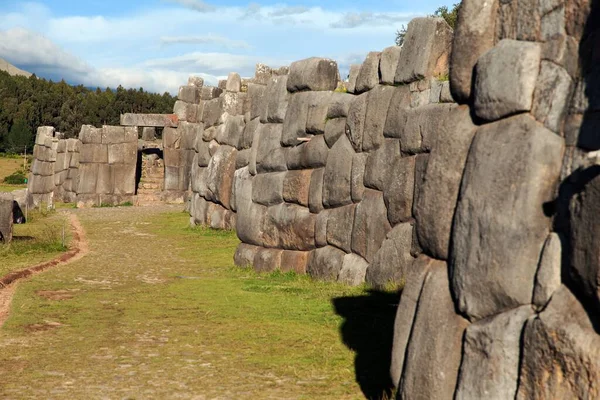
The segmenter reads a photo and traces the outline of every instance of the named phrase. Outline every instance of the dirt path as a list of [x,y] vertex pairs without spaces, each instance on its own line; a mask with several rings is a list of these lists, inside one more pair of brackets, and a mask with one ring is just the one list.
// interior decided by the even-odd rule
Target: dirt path
[[88,253],[89,249],[84,229],[76,215],[69,213],[69,221],[71,228],[73,237],[68,251],[50,261],[10,273],[0,278],[0,329],[9,315],[10,307],[18,282],[31,276],[42,272],[50,268],[78,261]]

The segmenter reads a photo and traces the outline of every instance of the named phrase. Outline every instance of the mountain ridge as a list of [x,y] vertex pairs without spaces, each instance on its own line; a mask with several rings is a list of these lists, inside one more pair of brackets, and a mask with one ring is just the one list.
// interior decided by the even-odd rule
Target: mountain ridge
[[4,71],[7,72],[12,76],[19,76],[30,77],[32,74],[29,72],[20,69],[11,64],[5,60],[1,58],[0,59],[0,71]]

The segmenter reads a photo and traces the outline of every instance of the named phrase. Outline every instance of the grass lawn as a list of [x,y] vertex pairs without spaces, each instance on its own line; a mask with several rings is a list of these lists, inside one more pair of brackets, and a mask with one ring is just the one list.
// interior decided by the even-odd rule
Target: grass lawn
[[68,247],[70,236],[70,228],[65,215],[54,212],[41,212],[37,210],[31,210],[28,216],[29,218],[28,223],[20,225],[14,225],[13,234],[13,241],[7,245],[0,245],[0,276],[3,276],[10,272],[16,271],[47,261],[51,260],[66,250],[62,242],[62,237],[63,225],[65,228],[65,243]]
[[18,158],[0,157],[0,192],[8,192],[20,189],[26,188],[28,185],[9,185],[3,182],[4,178],[23,168],[23,158]]
[[83,399],[97,398],[270,399],[343,399],[382,398],[385,385],[377,380],[386,377],[396,295],[374,294],[363,288],[349,288],[337,284],[314,282],[305,277],[288,274],[260,275],[233,267],[232,258],[238,241],[234,233],[187,227],[190,216],[170,206],[168,210],[148,208],[106,208],[75,210],[87,231],[90,253],[75,263],[53,269],[20,284],[13,301],[11,316],[0,332],[0,398],[60,398]]

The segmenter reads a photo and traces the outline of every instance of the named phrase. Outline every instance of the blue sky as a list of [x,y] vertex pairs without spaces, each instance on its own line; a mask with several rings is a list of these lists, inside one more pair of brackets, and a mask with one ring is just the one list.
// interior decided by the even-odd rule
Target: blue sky
[[0,0],[0,57],[22,68],[46,78],[91,86],[108,86],[143,87],[148,90],[173,93],[192,75],[204,76],[207,82],[212,84],[232,71],[252,77],[255,63],[262,62],[275,67],[312,56],[328,57],[338,61],[342,73],[346,72],[351,64],[361,62],[369,51],[380,50],[393,44],[396,30],[412,18],[429,14],[442,5],[452,6],[453,1],[439,0],[366,2],[362,1],[327,1],[305,0],[286,3],[260,0],[247,2],[231,0],[220,1],[186,0],[87,0],[77,1],[51,0],[27,2],[8,0]]

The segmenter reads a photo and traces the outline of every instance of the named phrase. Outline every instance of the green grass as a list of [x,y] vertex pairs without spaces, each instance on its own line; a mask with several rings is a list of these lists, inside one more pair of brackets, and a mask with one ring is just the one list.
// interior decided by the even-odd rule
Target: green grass
[[[211,398],[364,399],[356,380],[354,369],[354,354],[339,336],[345,320],[334,311],[333,299],[366,296],[365,288],[351,288],[332,283],[313,282],[309,278],[288,273],[259,274],[232,266],[233,253],[239,242],[234,233],[188,227],[189,215],[179,212],[158,214],[150,209],[126,208],[77,210],[90,240],[90,255],[75,263],[50,270],[21,284],[13,302],[11,316],[0,332],[0,378],[5,383],[0,388],[0,397],[52,397],[84,399],[100,395],[107,398],[192,398],[194,394]],[[67,296],[61,300],[49,298],[48,292]]]
[[68,245],[70,236],[70,226],[66,221],[64,215],[60,215],[54,212],[31,210],[28,215],[29,221],[25,224],[13,226],[13,240],[10,244],[4,245],[0,244],[0,277],[8,273],[26,268],[54,258],[66,250],[62,240],[63,227],[65,227],[65,244]]

